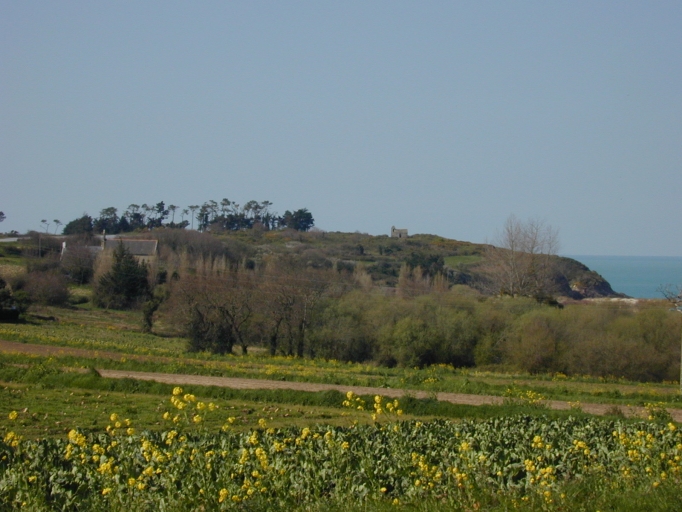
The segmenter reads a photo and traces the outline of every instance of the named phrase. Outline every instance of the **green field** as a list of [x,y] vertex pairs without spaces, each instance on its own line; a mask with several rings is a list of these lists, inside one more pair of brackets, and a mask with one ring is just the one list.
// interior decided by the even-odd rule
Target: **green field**
[[[648,384],[590,377],[493,372],[440,365],[418,369],[269,356],[257,348],[244,356],[185,352],[185,340],[161,324],[154,335],[139,332],[139,312],[114,312],[84,308],[36,308],[24,324],[0,324],[0,339],[50,346],[92,349],[98,354],[42,356],[17,353],[0,354],[0,508],[39,510],[159,510],[349,510],[407,509],[420,510],[673,510],[682,498],[680,466],[682,437],[664,409],[681,404],[676,383]],[[94,368],[381,387],[399,389],[508,396],[502,405],[470,406],[404,396],[396,404],[380,396],[347,397],[337,391],[241,390],[193,385],[174,396],[174,386],[155,382],[102,378]],[[650,420],[619,418],[618,407],[655,403]],[[614,405],[614,417],[597,418],[581,412],[579,403],[598,402]],[[571,411],[550,411],[537,398],[564,400],[577,404]]]
[[[278,426],[283,416],[280,407],[266,406],[255,409],[244,403],[210,401],[176,386],[165,399],[138,397],[132,405],[119,394],[94,395],[71,392],[60,399],[82,409],[83,421],[106,424],[103,433],[79,426],[61,437],[34,441],[23,439],[15,425],[49,420],[13,410],[8,414],[0,448],[0,502],[4,508],[26,508],[30,510],[163,510],[380,510],[397,507],[415,510],[675,510],[682,496],[682,436],[674,423],[662,421],[637,422],[607,419],[500,414],[490,420],[422,421],[405,418],[400,404],[378,396],[367,399],[351,395],[345,396],[343,412],[318,407],[316,416],[295,410],[309,426]],[[6,388],[4,398],[20,405],[29,403],[27,391]],[[138,422],[155,422],[161,429],[142,430]],[[36,394],[33,400],[53,401],[58,395]],[[328,419],[344,417],[343,425]],[[143,418],[137,407],[146,408]]]
[[482,256],[478,255],[458,255],[454,256],[448,256],[444,258],[444,263],[450,267],[455,268],[461,265],[469,265],[480,262],[482,260]]

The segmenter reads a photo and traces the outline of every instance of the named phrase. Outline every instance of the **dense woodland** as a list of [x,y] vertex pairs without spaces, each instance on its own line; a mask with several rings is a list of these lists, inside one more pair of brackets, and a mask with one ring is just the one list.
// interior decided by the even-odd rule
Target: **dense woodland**
[[[200,231],[158,223],[154,229],[138,228],[136,236],[159,240],[159,257],[149,264],[140,263],[122,247],[96,255],[89,247],[97,243],[87,231],[66,238],[34,234],[31,239],[1,248],[3,258],[25,258],[26,271],[0,282],[1,307],[23,312],[34,302],[72,307],[129,308],[140,310],[142,330],[153,332],[159,323],[187,336],[188,350],[228,353],[262,346],[272,354],[368,362],[388,366],[423,366],[436,364],[524,371],[623,377],[638,380],[674,380],[679,375],[681,315],[670,312],[663,302],[646,302],[635,306],[622,302],[587,303],[578,299],[591,296],[617,296],[602,278],[576,261],[557,257],[539,246],[531,251],[479,245],[428,235],[417,235],[401,240],[384,236],[300,230],[263,222],[264,208],[249,217],[254,220],[248,229],[225,228],[226,216],[219,210]],[[71,286],[92,291],[88,298],[82,293],[71,295]],[[510,229],[529,227],[512,219]],[[59,252],[65,240],[70,250],[63,255]]]

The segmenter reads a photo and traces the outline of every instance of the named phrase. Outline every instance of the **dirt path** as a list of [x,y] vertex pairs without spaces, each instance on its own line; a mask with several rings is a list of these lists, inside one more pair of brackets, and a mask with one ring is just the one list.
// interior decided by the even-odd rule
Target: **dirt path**
[[[236,389],[283,389],[313,392],[335,390],[345,393],[350,390],[359,395],[380,395],[392,398],[399,398],[408,393],[417,398],[428,398],[435,394],[426,391],[314,383],[266,380],[262,379],[235,378],[149,372],[98,369],[99,373],[105,378],[129,378],[139,380],[144,380],[176,385],[195,385],[225,387]],[[60,356],[69,355],[79,357],[117,359],[121,358],[141,360],[172,361],[172,358],[123,354],[111,352],[4,341],[0,340],[0,352],[9,352],[47,356]],[[493,405],[503,403],[503,398],[496,396],[464,394],[440,392],[434,396],[440,401],[468,405]],[[602,416],[615,407],[610,404],[582,403],[581,407],[584,412]],[[646,410],[641,407],[619,407],[625,415],[631,417],[644,417]],[[557,410],[567,410],[571,407],[568,402],[560,401],[545,401],[549,408]],[[682,409],[667,409],[675,421],[682,422]]]

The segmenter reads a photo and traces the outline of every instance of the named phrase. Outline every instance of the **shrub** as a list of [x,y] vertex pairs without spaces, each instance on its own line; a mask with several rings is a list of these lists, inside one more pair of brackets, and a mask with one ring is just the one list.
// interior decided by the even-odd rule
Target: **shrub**
[[27,261],[26,269],[28,273],[39,272],[48,272],[58,270],[60,266],[59,258],[54,255],[51,256],[40,258],[32,258]]
[[19,317],[19,311],[14,296],[4,280],[0,277],[0,321],[17,321]]
[[72,246],[68,246],[62,257],[61,265],[62,269],[69,277],[72,281],[78,284],[86,284],[92,279],[94,272],[94,267],[95,255],[90,248],[81,244],[75,244]]
[[51,271],[43,272],[39,271],[26,274],[26,283],[23,290],[26,292],[32,302],[43,305],[60,306],[67,304],[69,299],[69,294],[66,277],[57,272]]

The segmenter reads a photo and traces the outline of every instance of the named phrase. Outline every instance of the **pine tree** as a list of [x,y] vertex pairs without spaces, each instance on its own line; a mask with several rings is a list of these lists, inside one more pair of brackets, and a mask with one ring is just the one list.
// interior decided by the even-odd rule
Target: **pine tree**
[[134,256],[120,242],[113,253],[113,264],[111,270],[100,278],[95,295],[95,302],[101,307],[117,309],[123,309],[132,308],[137,302],[150,298],[150,288],[147,277],[148,273],[147,265],[143,262],[138,263]]

